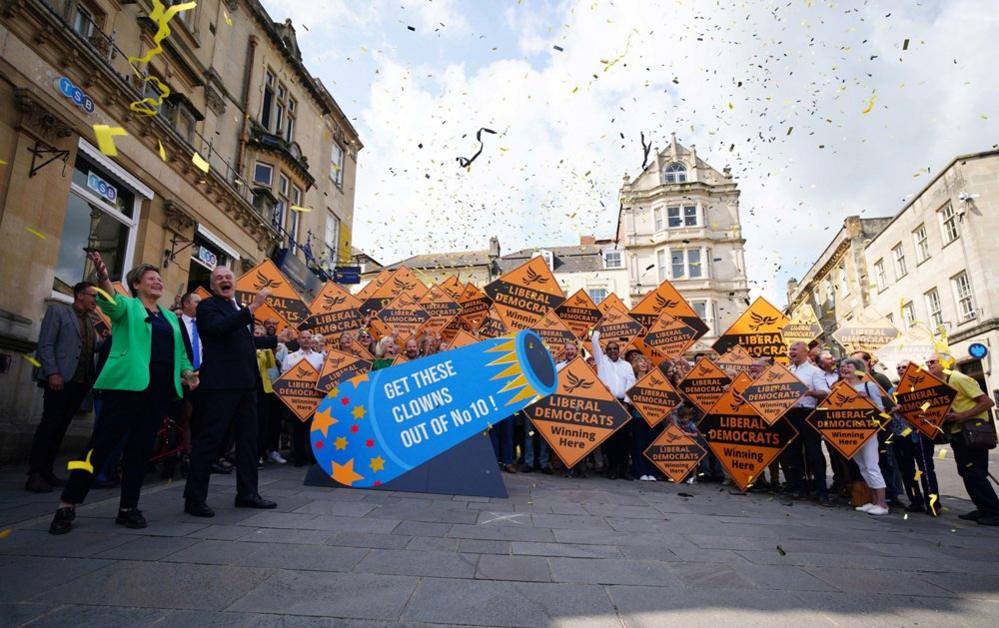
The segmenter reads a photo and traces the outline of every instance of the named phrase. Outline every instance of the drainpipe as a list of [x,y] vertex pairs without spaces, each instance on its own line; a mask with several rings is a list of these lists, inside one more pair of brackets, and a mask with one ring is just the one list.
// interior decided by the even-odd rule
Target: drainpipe
[[255,52],[258,42],[256,35],[250,35],[248,42],[248,46],[245,66],[246,70],[244,76],[241,94],[241,103],[244,115],[242,121],[239,139],[237,174],[243,176],[245,161],[246,144],[248,140],[249,117],[248,106],[250,86],[254,70]]

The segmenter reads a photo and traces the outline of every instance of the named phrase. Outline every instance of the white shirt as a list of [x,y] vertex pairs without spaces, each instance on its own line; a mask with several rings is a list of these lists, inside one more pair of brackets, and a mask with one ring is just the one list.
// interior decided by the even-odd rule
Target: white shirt
[[[810,362],[807,361],[799,365],[790,364],[789,370],[804,384],[812,391],[823,391],[828,394],[831,390],[827,381],[825,372]],[[820,400],[807,394],[794,405],[795,408],[815,408]]]
[[620,358],[616,361],[612,361],[604,353],[599,343],[600,331],[594,331],[591,340],[598,377],[617,399],[630,403],[627,392],[636,382],[634,371],[630,363]]
[[831,390],[832,385],[836,383],[839,379],[839,375],[836,371],[830,372],[823,371],[826,382],[829,389]]
[[[181,319],[187,330],[189,340],[191,341],[192,349],[194,349],[194,335],[196,332],[196,319],[185,314],[181,314]],[[199,335],[199,341],[197,347],[197,360],[199,364],[203,362],[203,346]]]
[[559,372],[565,368],[570,363],[567,361],[561,361],[556,364],[556,371]]
[[304,358],[317,370],[321,370],[325,357],[324,353],[309,351],[302,349],[291,353],[286,356],[282,362],[282,373],[286,372],[292,368]]

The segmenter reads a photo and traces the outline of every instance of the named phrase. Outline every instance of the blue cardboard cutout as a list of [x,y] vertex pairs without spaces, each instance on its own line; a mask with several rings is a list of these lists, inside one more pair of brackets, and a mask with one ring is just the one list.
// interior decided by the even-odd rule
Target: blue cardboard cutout
[[379,486],[422,464],[555,391],[557,380],[554,361],[537,334],[528,329],[515,334],[488,340],[341,381],[321,402],[313,418],[311,437],[313,451],[317,462],[329,476],[341,484],[356,487]]

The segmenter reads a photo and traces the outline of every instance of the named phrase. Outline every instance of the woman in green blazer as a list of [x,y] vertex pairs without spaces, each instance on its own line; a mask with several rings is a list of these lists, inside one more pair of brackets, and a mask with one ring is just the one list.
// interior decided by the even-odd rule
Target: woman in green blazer
[[131,528],[145,528],[146,521],[137,507],[146,465],[158,430],[172,402],[183,395],[182,381],[191,391],[198,386],[198,377],[188,358],[177,318],[173,313],[157,304],[163,292],[163,282],[156,267],[143,264],[129,272],[126,279],[134,299],[115,293],[100,253],[92,252],[87,254],[95,266],[99,282],[98,305],[112,323],[112,344],[108,359],[93,388],[103,391],[104,403],[87,451],[82,460],[70,463],[71,472],[50,528],[52,534],[69,533],[75,514],[75,506],[83,502],[94,481],[94,469],[100,469],[116,446],[125,438],[120,506],[115,523]]

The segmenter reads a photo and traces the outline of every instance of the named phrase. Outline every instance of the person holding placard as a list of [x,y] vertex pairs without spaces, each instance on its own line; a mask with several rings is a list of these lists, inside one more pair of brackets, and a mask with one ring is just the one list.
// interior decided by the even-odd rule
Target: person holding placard
[[[619,343],[613,340],[607,343],[606,351],[600,346],[600,332],[596,329],[590,338],[598,377],[608,389],[630,412],[631,404],[626,392],[636,383],[634,371],[631,364],[621,358]],[[612,480],[620,477],[629,480],[635,480],[629,469],[629,450],[631,443],[631,430],[626,425],[612,434],[604,443],[605,456],[607,460],[607,477]]]
[[[863,444],[852,459],[859,467],[861,475],[871,492],[871,500],[855,509],[873,516],[882,516],[890,513],[886,500],[886,484],[879,465],[878,440],[872,437]],[[870,381],[865,372],[865,363],[858,359],[846,359],[840,363],[840,377],[862,397],[866,397],[883,413],[884,408],[879,387]]]
[[805,463],[813,475],[812,490],[821,505],[828,506],[832,505],[826,481],[826,460],[822,451],[821,438],[806,420],[818,403],[826,397],[830,391],[823,371],[808,360],[809,354],[808,346],[803,342],[795,342],[789,347],[788,354],[791,363],[789,369],[798,379],[808,387],[808,392],[784,415],[799,434],[787,448],[788,483],[790,490],[796,491],[796,499],[806,499],[809,495],[806,480]]

